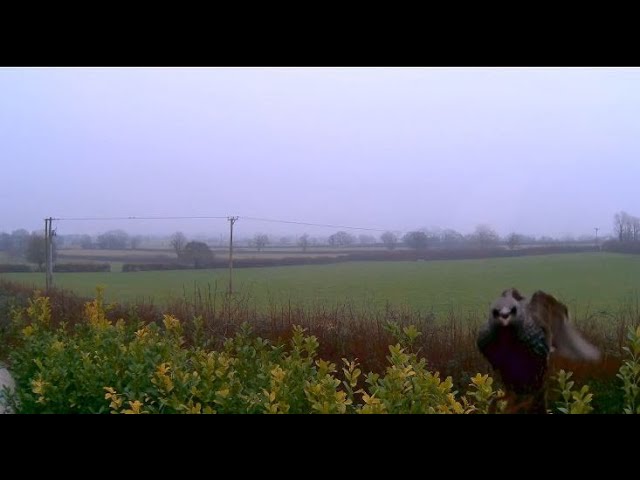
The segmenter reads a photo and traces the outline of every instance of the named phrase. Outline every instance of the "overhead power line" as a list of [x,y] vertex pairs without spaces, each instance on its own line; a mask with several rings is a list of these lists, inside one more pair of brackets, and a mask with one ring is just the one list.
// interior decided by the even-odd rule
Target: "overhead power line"
[[228,216],[151,216],[147,217],[135,216],[129,216],[125,217],[65,217],[53,218],[53,220],[60,221],[92,221],[115,220],[166,220],[189,219],[226,219]]
[[261,218],[253,217],[240,217],[241,219],[267,222],[274,223],[294,224],[299,225],[312,226],[327,227],[331,228],[348,229],[369,231],[384,232],[389,231],[389,229],[370,228],[366,227],[351,226],[341,225],[325,224],[306,222],[292,221],[272,219]]
[[[51,218],[55,221],[107,221],[130,220],[174,220],[197,219],[228,219],[230,216],[208,216],[132,216],[98,217],[63,217]],[[296,225],[322,227],[341,229],[380,232],[392,231],[398,233],[407,233],[400,230],[396,230],[366,227],[347,225],[326,224],[320,223],[266,218],[245,216],[241,216],[237,217],[244,220],[257,221],[271,223],[289,224]]]

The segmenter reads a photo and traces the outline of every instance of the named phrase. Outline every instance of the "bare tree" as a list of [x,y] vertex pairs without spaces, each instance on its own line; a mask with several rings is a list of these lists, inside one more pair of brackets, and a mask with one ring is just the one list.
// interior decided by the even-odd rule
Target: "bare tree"
[[265,234],[260,234],[260,233],[255,235],[253,239],[253,243],[259,252],[268,244],[269,244],[269,237]]
[[416,250],[422,250],[427,248],[429,240],[427,234],[421,231],[415,231],[407,233],[403,238],[403,241],[407,246]]
[[345,246],[353,244],[355,241],[354,237],[350,234],[344,231],[339,231],[329,237],[328,241],[329,245],[334,246]]
[[507,244],[510,249],[513,250],[522,243],[522,236],[516,233],[511,233],[507,238]]
[[484,224],[479,224],[472,235],[472,240],[476,243],[482,248],[486,248],[495,245],[499,242],[499,237],[497,233],[488,225]]
[[620,211],[614,215],[614,230],[620,242],[624,242],[633,241],[634,235],[634,220],[635,218],[624,211]]
[[186,244],[187,244],[187,240],[185,236],[182,232],[177,232],[172,235],[170,240],[170,244],[176,253],[177,256],[180,257],[183,251]]
[[462,245],[465,241],[465,237],[460,233],[452,229],[447,229],[442,232],[441,238],[442,244],[448,248],[455,247]]
[[310,242],[309,240],[309,236],[306,232],[298,239],[297,243],[302,249],[303,252],[306,252]]
[[621,242],[623,241],[624,227],[624,223],[623,218],[622,216],[624,212],[619,212],[614,215],[614,231],[617,236],[619,241]]
[[[42,235],[34,232],[29,238],[25,253],[25,257],[27,261],[37,264],[40,271],[42,271],[45,263],[47,254],[45,237]],[[57,255],[56,243],[54,241],[52,245],[53,261],[55,262]]]
[[636,242],[640,241],[640,218],[636,217],[631,217],[632,240],[631,241]]
[[380,237],[381,240],[385,246],[388,250],[392,250],[396,248],[398,242],[398,238],[397,235],[390,231],[388,231],[383,233]]
[[126,248],[129,241],[129,235],[122,230],[114,230],[108,231],[103,234],[98,236],[97,241],[98,245],[100,249],[119,250],[127,249]]
[[433,227],[429,228],[423,228],[419,230],[424,232],[427,238],[427,246],[432,246],[436,245],[441,242],[443,231],[438,227]]

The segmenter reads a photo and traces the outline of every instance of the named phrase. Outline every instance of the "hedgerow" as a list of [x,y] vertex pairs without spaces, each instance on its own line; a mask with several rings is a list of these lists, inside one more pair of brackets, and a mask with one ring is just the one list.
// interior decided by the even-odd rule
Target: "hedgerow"
[[[25,308],[13,308],[8,329],[13,341],[9,361],[17,386],[16,391],[8,397],[12,408],[19,413],[483,413],[507,411],[503,392],[495,386],[493,378],[486,374],[473,375],[465,392],[456,391],[452,377],[441,378],[418,353],[415,340],[422,334],[413,326],[401,326],[391,323],[387,327],[397,341],[388,347],[387,365],[383,372],[363,374],[357,359],[343,358],[339,364],[318,357],[318,338],[295,325],[288,340],[280,342],[259,338],[247,323],[223,342],[221,348],[212,348],[196,339],[205,337],[202,322],[194,318],[189,326],[192,341],[186,342],[183,321],[167,313],[160,323],[109,319],[110,306],[105,305],[100,289],[96,298],[85,305],[81,321],[53,324],[49,298],[35,295]],[[640,332],[639,328],[629,332],[629,358],[620,369],[619,376],[623,383],[626,413],[639,412],[640,370]],[[575,391],[570,372],[561,371],[556,376],[560,400],[550,406],[555,413],[590,413],[592,396],[587,385]]]

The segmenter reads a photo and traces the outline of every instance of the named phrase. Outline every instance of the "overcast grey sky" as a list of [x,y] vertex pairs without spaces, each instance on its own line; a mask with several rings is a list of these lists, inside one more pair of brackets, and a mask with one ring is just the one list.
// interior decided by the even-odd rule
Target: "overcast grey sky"
[[[0,68],[0,231],[41,228],[44,216],[237,215],[404,230],[435,226],[469,232],[479,223],[491,224],[502,236],[512,231],[542,235],[591,234],[594,226],[610,233],[614,213],[621,209],[640,216],[640,68],[43,68]],[[147,230],[153,233],[191,228],[183,223],[93,223],[85,225],[59,225],[60,233],[121,227],[136,233]],[[245,221],[243,231],[270,231],[276,227]],[[222,220],[210,228],[226,227]]]

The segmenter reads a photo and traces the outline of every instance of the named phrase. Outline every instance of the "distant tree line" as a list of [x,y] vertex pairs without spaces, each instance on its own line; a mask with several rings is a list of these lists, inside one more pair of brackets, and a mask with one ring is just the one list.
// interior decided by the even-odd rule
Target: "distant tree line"
[[[405,233],[386,231],[379,235],[368,233],[355,234],[341,230],[325,237],[319,236],[313,237],[307,233],[297,236],[292,235],[275,238],[263,233],[257,233],[251,237],[234,237],[234,245],[251,248],[260,252],[269,247],[298,247],[303,253],[314,247],[331,247],[343,249],[354,249],[375,247],[393,250],[400,248],[422,251],[436,249],[467,249],[486,250],[500,248],[515,250],[521,248],[546,245],[553,246],[568,244],[595,244],[593,235],[584,235],[576,239],[571,236],[556,238],[545,236],[536,237],[513,232],[502,238],[490,225],[480,224],[470,233],[464,234],[452,229],[424,228]],[[80,234],[59,235],[55,237],[55,247],[110,250],[140,249],[151,241],[149,236],[131,235],[119,228],[96,235]],[[225,235],[205,241],[190,240],[181,232],[176,232],[169,237],[157,237],[155,245],[171,246],[180,264],[191,264],[199,268],[212,262],[214,257],[210,245],[225,246]],[[23,258],[40,266],[44,261],[44,246],[39,246],[38,233],[20,229],[9,233],[0,232],[0,251],[6,251],[11,257]],[[621,243],[640,242],[640,220],[624,211],[614,215],[614,230],[617,241]]]
[[[488,225],[482,224],[477,226],[473,233],[468,235],[463,235],[455,230],[449,229],[441,231],[434,231],[422,230],[409,232],[402,237],[402,241],[406,246],[416,250],[423,250],[435,247],[453,249],[465,247],[488,248],[497,246],[501,240],[498,234]],[[393,244],[380,237],[390,250]],[[384,235],[388,239],[391,232],[386,232]]]
[[[21,259],[37,265],[38,270],[42,270],[46,261],[46,248],[44,234],[37,231],[30,233],[24,229],[18,229],[9,234],[4,232],[0,232],[0,251],[6,252],[9,257],[15,259]],[[55,236],[52,249],[54,263],[57,256],[57,245]]]
[[148,239],[148,237],[140,235],[130,235],[122,230],[119,229],[115,230],[111,230],[93,237],[87,234],[70,234],[58,236],[57,240],[60,247],[71,248],[91,249],[114,250],[121,250],[130,249],[135,250],[141,248]]
[[604,250],[621,253],[631,253],[640,254],[640,218],[631,215],[624,211],[620,211],[614,215],[613,223],[614,231],[614,238],[603,243],[602,247]]
[[614,215],[614,232],[619,242],[640,242],[640,218],[631,215],[624,211],[620,211]]
[[3,232],[0,233],[0,251],[6,251],[11,257],[23,256],[26,251],[30,236],[30,233],[24,229],[19,229],[14,231],[10,234]]
[[[523,245],[593,242],[593,236],[583,236],[577,240],[571,237],[566,237],[561,239],[542,236],[538,238],[516,233],[512,233],[502,239],[490,226],[483,224],[477,226],[473,232],[465,235],[452,229],[422,229],[409,232],[403,235],[392,231],[386,231],[377,237],[371,234],[363,234],[355,235],[343,230],[338,231],[326,237],[313,237],[306,233],[297,237],[291,236],[284,236],[275,241],[268,234],[258,233],[248,238],[236,238],[234,244],[254,248],[260,252],[269,246],[298,246],[303,253],[313,246],[328,246],[337,248],[354,247],[382,247],[391,250],[402,247],[418,250],[437,248],[455,249],[460,248],[491,248],[500,245],[513,249]],[[151,237],[130,234],[117,228],[95,236],[84,234],[74,234],[55,236],[56,247],[110,250],[140,249]],[[20,229],[9,234],[0,231],[0,251],[7,251],[11,257],[25,257],[31,234],[26,230]],[[164,240],[175,252],[179,259],[201,258],[211,255],[200,245],[191,245],[185,252],[185,248],[189,241],[182,232],[177,232]],[[622,241],[637,240],[640,235],[640,224],[637,218],[622,212],[616,215],[616,231]],[[218,239],[210,239],[206,242],[197,241],[206,245],[216,244],[224,245],[222,237]],[[193,254],[194,249],[201,253]],[[157,240],[160,245],[163,240]]]

